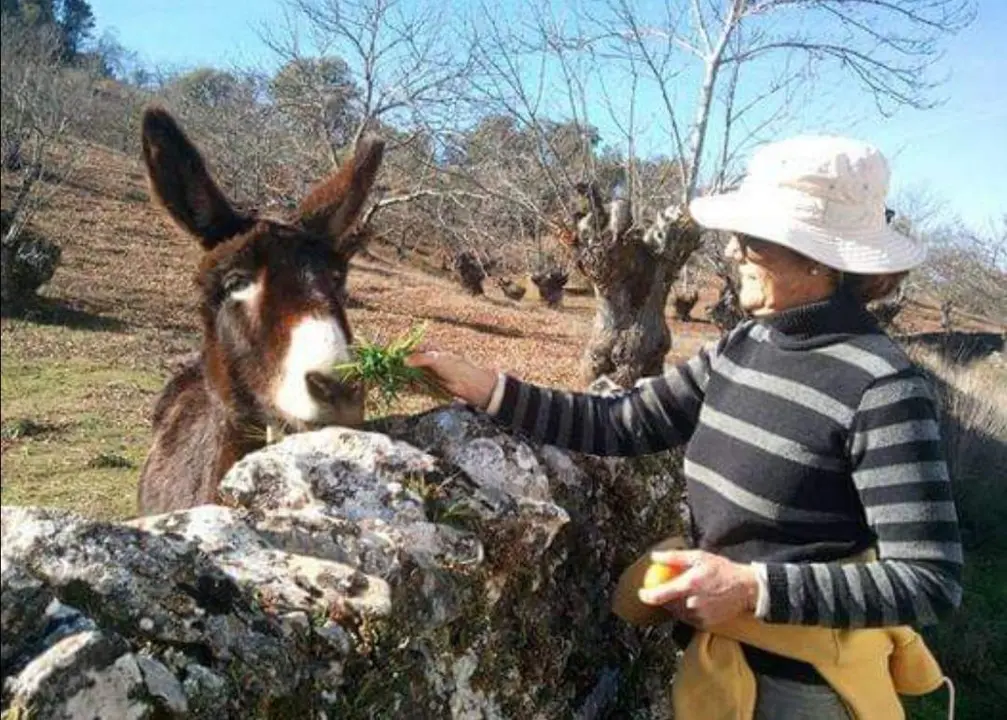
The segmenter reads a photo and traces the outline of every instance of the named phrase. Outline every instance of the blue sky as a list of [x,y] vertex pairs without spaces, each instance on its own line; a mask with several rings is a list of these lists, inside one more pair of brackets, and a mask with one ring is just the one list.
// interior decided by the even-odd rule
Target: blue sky
[[[869,111],[866,100],[856,122],[839,129],[826,108],[806,107],[797,130],[841,129],[878,145],[890,159],[893,172],[893,197],[912,188],[924,188],[947,202],[947,208],[977,226],[1007,211],[1007,54],[1003,50],[1003,39],[1007,26],[1007,2],[1003,0],[979,0],[979,19],[969,28],[944,43],[946,54],[941,69],[951,76],[939,93],[948,100],[939,108],[926,111],[903,109],[888,119]],[[257,35],[259,27],[279,27],[283,21],[282,5],[276,0],[166,0],[162,2],[127,0],[91,0],[99,33],[113,29],[122,45],[137,52],[146,63],[175,67],[268,64],[273,60]]]

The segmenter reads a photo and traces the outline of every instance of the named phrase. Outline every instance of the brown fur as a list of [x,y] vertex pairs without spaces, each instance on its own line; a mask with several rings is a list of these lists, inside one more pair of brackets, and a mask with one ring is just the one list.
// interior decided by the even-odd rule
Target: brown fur
[[[349,343],[351,336],[343,305],[349,260],[359,246],[354,225],[382,161],[383,142],[371,136],[361,140],[352,159],[308,195],[291,221],[273,220],[235,209],[211,178],[199,153],[167,112],[153,107],[144,113],[142,145],[153,195],[179,226],[197,238],[205,250],[196,279],[202,296],[203,350],[168,382],[153,413],[154,441],[140,478],[138,503],[140,514],[153,514],[217,501],[219,481],[238,458],[264,445],[267,426],[304,428],[304,424],[282,415],[270,400],[286,354],[292,326],[306,316],[334,317]],[[323,375],[310,391],[326,408],[326,424],[359,424],[362,420],[362,395],[359,389],[342,385]],[[253,303],[231,302],[229,294],[258,281],[263,289]]]

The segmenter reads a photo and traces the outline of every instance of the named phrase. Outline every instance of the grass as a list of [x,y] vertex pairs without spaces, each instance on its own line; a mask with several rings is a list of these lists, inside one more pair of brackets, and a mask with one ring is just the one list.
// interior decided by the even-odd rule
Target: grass
[[[1002,669],[1007,653],[1007,558],[997,553],[967,552],[963,583],[965,588],[962,606],[956,614],[936,627],[925,632],[926,639],[945,672],[954,681],[957,697],[955,717],[959,720],[980,720],[1000,716],[1007,704],[1007,677]],[[947,718],[947,692],[942,689],[926,696],[906,699],[905,703],[909,716],[917,720],[935,720]]]
[[0,425],[0,440],[9,441],[13,441],[31,437],[35,437],[55,432],[59,429],[57,426],[39,423],[29,418],[16,418],[16,419],[5,421]]
[[1007,367],[990,362],[962,365],[950,362],[940,355],[930,351],[916,351],[913,358],[930,373],[940,410],[941,435],[951,477],[965,545],[967,549],[1007,552],[1007,527],[1002,520],[1007,514],[1007,489],[1002,468],[1007,468]]
[[130,403],[121,404],[122,399],[148,401],[159,390],[163,380],[154,373],[113,367],[83,359],[29,359],[4,351],[1,385],[4,442],[0,496],[4,504],[44,505],[70,508],[97,517],[120,518],[135,514],[136,469],[144,458],[150,439],[149,430]]

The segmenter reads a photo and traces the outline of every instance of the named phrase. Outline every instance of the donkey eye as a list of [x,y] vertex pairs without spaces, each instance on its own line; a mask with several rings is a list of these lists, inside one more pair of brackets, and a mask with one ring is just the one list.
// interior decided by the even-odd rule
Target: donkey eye
[[228,295],[232,295],[248,288],[252,284],[253,279],[249,274],[242,272],[231,272],[225,276],[222,284],[224,292]]

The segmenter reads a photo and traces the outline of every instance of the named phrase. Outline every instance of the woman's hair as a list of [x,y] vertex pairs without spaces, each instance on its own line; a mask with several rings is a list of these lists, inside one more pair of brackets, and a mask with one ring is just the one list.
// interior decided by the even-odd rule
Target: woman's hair
[[908,270],[903,272],[883,274],[863,274],[847,272],[840,272],[838,288],[847,291],[855,297],[860,303],[865,305],[870,302],[881,299],[893,293],[908,274]]

